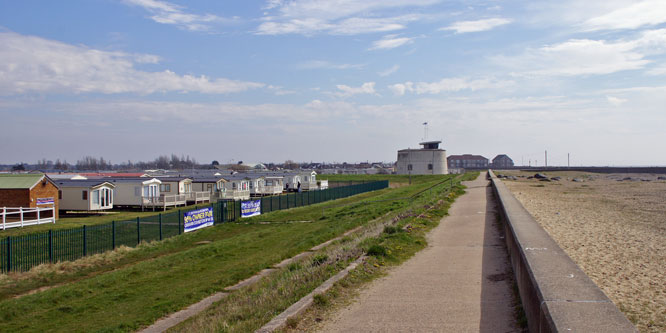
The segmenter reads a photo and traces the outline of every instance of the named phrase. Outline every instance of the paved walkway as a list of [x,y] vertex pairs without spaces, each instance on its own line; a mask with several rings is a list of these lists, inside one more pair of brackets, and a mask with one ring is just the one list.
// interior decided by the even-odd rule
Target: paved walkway
[[512,293],[507,274],[511,274],[507,256],[498,228],[495,224],[494,199],[484,173],[474,181],[466,183],[468,193],[458,198],[449,211],[450,216],[444,218],[438,227],[429,234],[429,246],[404,264],[394,270],[386,277],[375,282],[367,289],[362,292],[357,302],[337,313],[322,329],[326,332],[505,332],[517,331],[513,315]]

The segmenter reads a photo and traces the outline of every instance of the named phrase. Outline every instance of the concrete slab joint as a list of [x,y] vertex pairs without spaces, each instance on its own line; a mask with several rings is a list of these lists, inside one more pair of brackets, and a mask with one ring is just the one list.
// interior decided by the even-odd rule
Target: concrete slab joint
[[557,332],[561,331],[596,332],[636,332],[638,331],[601,290],[572,260],[534,219],[510,192],[502,182],[489,171],[493,189],[499,203],[500,216],[503,217],[503,225],[506,231],[506,241],[521,299],[527,317],[529,332]]

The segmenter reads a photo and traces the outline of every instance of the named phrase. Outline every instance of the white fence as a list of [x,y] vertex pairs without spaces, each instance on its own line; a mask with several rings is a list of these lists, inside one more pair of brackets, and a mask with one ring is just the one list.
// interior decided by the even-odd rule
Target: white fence
[[142,207],[153,207],[153,211],[155,207],[163,207],[164,211],[168,207],[174,206],[175,207],[181,205],[185,206],[187,203],[187,201],[194,201],[196,205],[201,202],[210,202],[210,192],[191,192],[185,194],[165,195],[163,194],[158,197],[142,197]]
[[55,206],[50,207],[39,207],[35,208],[27,207],[29,208],[20,207],[16,208],[8,207],[3,207],[0,213],[2,220],[2,231],[8,228],[21,227],[49,223],[55,223]]
[[211,196],[210,192],[191,192],[187,194],[187,200],[190,201],[194,201],[196,205],[200,202],[210,202],[211,200]]

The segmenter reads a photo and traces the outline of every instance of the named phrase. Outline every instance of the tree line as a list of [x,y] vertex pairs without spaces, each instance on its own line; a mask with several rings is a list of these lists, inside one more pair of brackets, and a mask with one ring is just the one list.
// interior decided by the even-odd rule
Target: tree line
[[178,169],[197,168],[201,167],[193,157],[181,155],[180,157],[175,154],[171,154],[171,156],[163,155],[159,156],[152,161],[144,162],[143,161],[133,162],[129,160],[125,162],[115,164],[108,160],[101,157],[85,156],[74,163],[69,163],[65,160],[56,159],[56,161],[42,159],[38,161],[32,166],[20,163],[11,168],[14,170],[23,170],[34,169],[38,170],[83,171],[121,170],[142,169]]

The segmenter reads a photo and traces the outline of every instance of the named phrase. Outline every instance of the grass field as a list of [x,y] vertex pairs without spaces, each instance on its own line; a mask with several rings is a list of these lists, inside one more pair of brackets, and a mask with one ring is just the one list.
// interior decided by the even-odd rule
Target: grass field
[[[412,186],[371,192],[339,200],[267,214],[243,220],[244,223],[231,223],[205,229],[134,249],[123,249],[113,252],[85,258],[75,262],[40,266],[27,273],[14,273],[0,276],[0,331],[129,331],[148,325],[158,318],[180,309],[280,261],[389,212],[402,210],[409,206],[409,201],[385,202],[372,204],[339,206],[371,200],[384,200],[407,196],[442,180],[441,175]],[[307,223],[289,223],[259,224],[254,222],[285,222],[295,220],[312,222]],[[322,207],[328,207],[326,215],[322,217]]]
[[[337,243],[274,274],[263,279],[261,283],[231,295],[212,306],[204,312],[174,328],[174,332],[212,331],[233,332],[250,332],[259,328],[362,254],[367,253],[370,257],[330,291],[325,294],[315,295],[314,299],[315,305],[306,317],[288,321],[288,325],[295,331],[311,331],[312,323],[316,322],[319,315],[318,310],[328,308],[334,303],[339,301],[342,293],[348,292],[364,283],[382,275],[386,267],[399,264],[427,245],[425,235],[447,213],[449,205],[456,197],[464,192],[461,186],[456,186],[450,193],[448,186],[440,185],[432,190],[424,192],[409,204],[365,225],[364,229],[358,237],[346,237]],[[467,178],[475,178],[477,174],[468,174]],[[428,185],[435,183],[432,177]]]
[[[392,183],[398,183],[402,184],[409,183],[410,179],[410,175],[383,175],[379,174],[365,175],[356,175],[334,174],[322,174],[317,176],[319,180],[328,180],[332,182],[349,181],[369,181],[388,180]],[[412,183],[415,184],[432,181],[433,179],[438,178],[449,177],[442,175],[412,175],[411,178]]]

